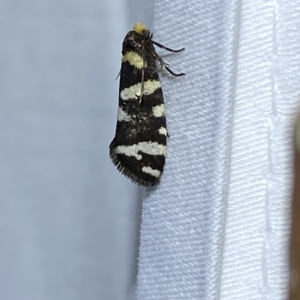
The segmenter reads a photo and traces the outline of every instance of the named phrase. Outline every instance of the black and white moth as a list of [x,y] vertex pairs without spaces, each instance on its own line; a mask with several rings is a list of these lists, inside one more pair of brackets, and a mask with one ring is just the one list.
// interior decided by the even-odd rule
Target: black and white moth
[[165,69],[174,76],[180,76],[185,74],[183,73],[177,74],[170,70],[167,65],[157,53],[155,50],[154,45],[171,52],[179,52],[185,49],[173,50],[162,45],[152,40],[152,34],[143,23],[136,23],[132,31],[128,32],[123,42],[122,53],[122,62],[120,74],[119,105],[117,123],[115,136],[109,147],[110,156],[119,171],[139,185],[152,186],[159,182],[164,168],[166,153],[167,134],[164,100],[160,82],[156,67],[156,59],[159,62],[161,67]]

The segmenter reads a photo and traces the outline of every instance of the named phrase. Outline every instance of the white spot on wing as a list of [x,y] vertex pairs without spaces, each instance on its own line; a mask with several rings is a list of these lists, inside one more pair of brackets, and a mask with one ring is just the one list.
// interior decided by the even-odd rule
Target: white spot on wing
[[131,116],[124,111],[121,107],[119,107],[118,112],[118,121],[122,122],[122,121],[126,122],[131,121]]
[[127,51],[122,57],[122,62],[124,62],[128,61],[130,65],[131,65],[137,68],[137,69],[141,69],[145,67],[147,66],[145,61],[145,66],[144,65],[144,60],[138,53],[131,51]]
[[167,136],[167,129],[164,127],[160,127],[158,131],[159,133],[159,134]]
[[[120,94],[121,99],[125,101],[128,100],[133,99],[137,99],[141,94],[141,83],[137,83],[139,84],[132,85],[131,87],[123,89]],[[158,89],[161,88],[161,84],[160,81],[154,80],[148,80],[144,82],[144,90],[143,94],[145,95],[149,95],[153,93]]]
[[144,166],[142,169],[143,172],[151,175],[154,177],[159,178],[161,174],[161,171],[160,171],[156,169],[152,169],[152,168],[148,166]]
[[153,116],[156,117],[161,117],[165,115],[165,108],[164,104],[160,104],[160,105],[155,106],[152,108],[153,112]]
[[128,146],[117,146],[116,149],[116,153],[119,154],[123,154],[127,156],[132,156],[136,158],[137,160],[141,160],[142,159],[142,155],[137,152],[140,152],[151,155],[166,155],[166,146],[158,143],[149,141],[150,142],[142,142]]

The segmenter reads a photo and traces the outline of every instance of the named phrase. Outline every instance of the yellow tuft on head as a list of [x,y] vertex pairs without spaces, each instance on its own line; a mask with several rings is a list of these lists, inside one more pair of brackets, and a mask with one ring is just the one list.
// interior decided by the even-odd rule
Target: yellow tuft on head
[[148,31],[148,29],[145,24],[141,22],[136,22],[133,28],[133,29],[137,34],[141,34],[145,31]]

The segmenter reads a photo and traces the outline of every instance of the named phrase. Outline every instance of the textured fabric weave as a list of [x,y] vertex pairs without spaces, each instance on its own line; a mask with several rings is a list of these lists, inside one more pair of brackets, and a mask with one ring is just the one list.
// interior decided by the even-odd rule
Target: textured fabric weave
[[155,189],[148,189],[144,196],[137,294],[139,300],[214,299],[286,299],[287,273],[287,251],[289,231],[289,209],[291,193],[292,127],[300,90],[300,1],[206,1],[171,1],[157,0],[155,10],[154,39],[173,48],[186,47],[186,52],[166,57],[173,71],[186,71],[185,78],[172,78],[167,74],[161,75],[167,109],[168,126],[170,134],[166,167],[162,183]]

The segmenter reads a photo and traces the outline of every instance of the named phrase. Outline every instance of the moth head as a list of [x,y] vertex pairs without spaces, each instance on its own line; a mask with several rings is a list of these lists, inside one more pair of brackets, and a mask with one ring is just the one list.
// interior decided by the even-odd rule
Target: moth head
[[146,37],[150,37],[150,32],[146,25],[145,24],[141,22],[136,22],[133,28],[133,29],[137,34],[142,35]]

